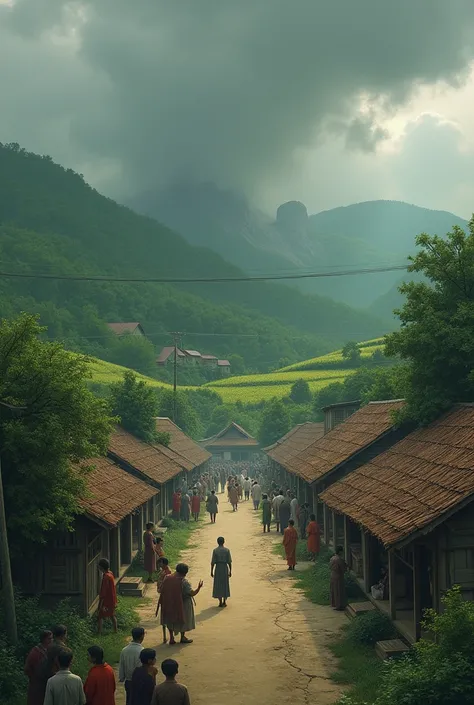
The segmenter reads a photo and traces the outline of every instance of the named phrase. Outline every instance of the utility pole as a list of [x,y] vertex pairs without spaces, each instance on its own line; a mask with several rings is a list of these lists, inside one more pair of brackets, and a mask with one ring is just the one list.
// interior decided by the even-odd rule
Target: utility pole
[[[1,460],[1,448],[0,451],[0,564],[2,579],[4,610],[5,622],[7,637],[12,646],[17,646],[18,640],[16,614],[13,584],[11,570],[10,554],[8,540],[2,475]],[[25,411],[25,407],[14,407],[6,403],[0,402],[0,413],[11,418],[19,417]]]
[[176,423],[177,417],[177,371],[178,364],[177,347],[179,341],[181,345],[181,341],[182,333],[178,332],[172,332],[171,334],[173,338],[174,348],[173,371],[173,418],[173,422]]

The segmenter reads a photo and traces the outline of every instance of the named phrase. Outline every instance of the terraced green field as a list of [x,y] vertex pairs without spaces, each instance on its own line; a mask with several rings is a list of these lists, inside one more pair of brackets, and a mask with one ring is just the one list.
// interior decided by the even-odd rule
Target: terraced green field
[[[279,369],[277,374],[281,374],[293,371],[300,371],[332,368],[333,369],[342,368],[347,362],[342,356],[342,350],[338,350],[331,353],[304,361]],[[384,338],[379,338],[372,340],[362,342],[359,347],[362,358],[369,358],[377,350],[383,352],[384,346]]]
[[[293,382],[279,384],[272,382],[268,384],[249,385],[217,386],[210,385],[207,387],[219,394],[224,403],[234,403],[238,401],[244,403],[255,404],[262,401],[266,401],[274,397],[281,398],[289,395]],[[310,388],[313,393],[323,388],[333,382],[343,381],[346,376],[353,373],[353,370],[341,371],[341,376],[328,378],[326,377],[307,378],[308,383]],[[295,378],[301,379],[301,373]]]
[[356,370],[348,368],[349,369],[334,369],[324,370],[324,369],[300,371],[290,371],[284,372],[276,371],[272,373],[236,376],[216,381],[210,382],[205,385],[217,389],[228,387],[267,386],[273,385],[278,386],[286,383],[290,385],[300,379],[304,379],[309,382],[314,381],[326,381],[328,384],[352,373]]
[[[101,360],[93,357],[89,365],[92,381],[108,385],[112,383],[122,381],[124,372],[128,371],[128,368]],[[134,371],[137,378],[155,387],[167,387],[171,388],[171,385],[152,378]]]

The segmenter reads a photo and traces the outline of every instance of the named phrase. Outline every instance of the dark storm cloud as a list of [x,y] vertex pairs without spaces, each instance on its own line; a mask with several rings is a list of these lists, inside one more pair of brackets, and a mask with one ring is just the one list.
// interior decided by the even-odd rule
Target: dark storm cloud
[[[60,119],[61,158],[65,150],[92,159],[115,159],[122,170],[122,178],[137,190],[180,179],[210,180],[251,191],[289,166],[295,150],[315,143],[327,124],[339,124],[348,146],[369,150],[386,135],[369,114],[359,114],[359,96],[394,107],[404,102],[417,84],[442,80],[453,83],[461,81],[474,54],[474,2],[470,0],[397,0],[155,0],[86,0],[70,3],[59,0],[17,0],[12,9],[0,15],[0,58],[7,36],[11,46],[9,71],[0,68],[0,89],[5,97],[12,88],[12,78],[27,91],[30,81],[35,107],[14,117],[19,134],[38,133],[54,155],[54,133],[45,138],[43,132]],[[9,105],[0,125],[11,124],[14,106]],[[40,100],[43,93],[55,105],[53,118],[48,101]],[[77,42],[77,53],[72,55],[67,42]],[[45,68],[40,74],[35,67],[35,55]],[[62,63],[61,50],[68,56]]]

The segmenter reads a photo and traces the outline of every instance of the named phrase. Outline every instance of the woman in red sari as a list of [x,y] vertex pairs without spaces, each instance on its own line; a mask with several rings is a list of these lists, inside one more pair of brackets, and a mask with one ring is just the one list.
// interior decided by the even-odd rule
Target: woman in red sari
[[320,528],[316,520],[315,514],[310,514],[310,521],[306,527],[307,537],[307,550],[311,557],[310,560],[315,560],[319,554],[320,550]]
[[41,631],[39,644],[34,647],[29,653],[26,659],[24,670],[25,674],[28,678],[29,682],[27,694],[27,705],[43,705],[45,690],[45,682],[40,673],[41,667],[46,659],[47,655],[47,650],[52,641],[53,636],[50,630]]
[[294,527],[294,520],[290,519],[288,523],[288,527],[284,530],[283,545],[285,549],[285,553],[288,565],[288,570],[295,570],[296,560],[296,550],[298,539],[298,535],[296,530]]
[[102,581],[99,596],[98,619],[98,633],[102,634],[102,623],[104,618],[111,618],[113,625],[113,629],[116,634],[117,630],[117,620],[115,614],[117,603],[115,580],[114,576],[110,569],[109,561],[104,558],[99,561],[99,568],[102,573]]
[[178,490],[173,493],[172,500],[172,509],[173,517],[175,520],[179,520],[180,516],[181,504],[181,492]]

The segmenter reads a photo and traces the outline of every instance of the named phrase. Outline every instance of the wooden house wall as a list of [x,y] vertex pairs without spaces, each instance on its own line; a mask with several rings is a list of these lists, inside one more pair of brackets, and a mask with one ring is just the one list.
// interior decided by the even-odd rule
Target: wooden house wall
[[463,594],[466,599],[474,600],[474,506],[472,503],[449,519],[436,531],[437,539],[438,581],[441,593],[455,585],[460,585]]

